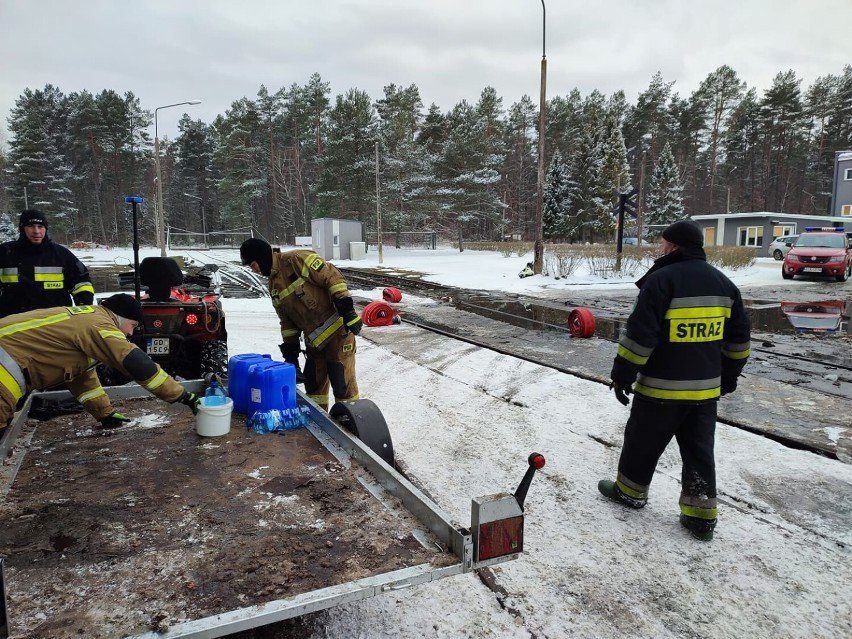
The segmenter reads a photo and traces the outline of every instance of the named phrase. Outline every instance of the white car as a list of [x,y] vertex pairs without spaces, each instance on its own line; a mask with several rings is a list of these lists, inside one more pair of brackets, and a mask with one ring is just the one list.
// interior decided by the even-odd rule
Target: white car
[[796,235],[789,235],[785,236],[781,236],[772,241],[769,246],[769,254],[773,256],[775,260],[780,261],[786,256],[794,242],[800,236]]

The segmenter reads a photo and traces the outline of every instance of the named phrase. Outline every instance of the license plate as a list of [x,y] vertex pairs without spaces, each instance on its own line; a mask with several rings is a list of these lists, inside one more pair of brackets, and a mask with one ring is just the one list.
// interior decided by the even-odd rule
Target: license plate
[[822,273],[822,268],[806,267],[803,270],[803,272],[810,273]]
[[147,353],[150,355],[168,355],[170,351],[168,338],[149,338],[147,341]]

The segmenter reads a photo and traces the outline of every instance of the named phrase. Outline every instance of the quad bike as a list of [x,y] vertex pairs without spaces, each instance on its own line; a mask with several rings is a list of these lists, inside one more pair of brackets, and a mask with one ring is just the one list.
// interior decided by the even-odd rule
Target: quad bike
[[[137,271],[120,275],[120,281],[136,281],[138,291],[140,285],[147,288],[147,294],[139,296],[143,311],[144,322],[129,339],[142,349],[170,375],[187,379],[198,379],[213,375],[223,378],[227,376],[228,351],[225,318],[219,293],[210,290],[210,285],[215,279],[216,265],[206,266],[198,272],[186,278],[175,260],[163,257],[146,257],[139,265]],[[116,370],[102,365],[97,371],[104,386],[121,385],[131,380]]]

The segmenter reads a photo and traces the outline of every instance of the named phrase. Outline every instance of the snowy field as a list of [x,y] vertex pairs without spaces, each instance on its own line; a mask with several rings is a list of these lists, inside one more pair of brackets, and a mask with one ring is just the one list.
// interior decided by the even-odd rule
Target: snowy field
[[[516,488],[532,450],[545,454],[549,463],[534,479],[526,504],[526,554],[496,569],[496,581],[506,594],[498,597],[474,575],[464,575],[321,612],[316,638],[468,637],[472,638],[665,637],[738,638],[743,637],[852,638],[852,465],[786,448],[767,439],[719,424],[716,445],[720,511],[716,538],[709,545],[693,540],[679,525],[680,458],[673,444],[660,459],[647,508],[632,512],[604,500],[596,490],[597,479],[614,477],[627,412],[604,386],[429,333],[409,325],[364,329],[358,341],[358,376],[362,394],[380,406],[391,429],[397,456],[440,505],[460,522],[469,522],[471,497]],[[384,249],[383,267],[428,273],[427,279],[447,285],[539,295],[574,288],[633,288],[634,278],[604,280],[582,273],[568,280],[516,276],[531,256],[505,258],[496,253]],[[268,299],[225,299],[230,353],[277,352],[278,324]],[[780,263],[761,257],[754,267],[728,275],[740,286],[779,285]],[[202,262],[221,260],[238,263],[237,251],[174,252]],[[75,251],[90,265],[110,263],[125,251]],[[372,250],[363,262],[336,262],[347,267],[377,267],[377,254]],[[400,305],[427,304],[428,300],[404,297]],[[381,290],[359,291],[360,295],[381,299]],[[159,254],[147,248],[141,256]]]

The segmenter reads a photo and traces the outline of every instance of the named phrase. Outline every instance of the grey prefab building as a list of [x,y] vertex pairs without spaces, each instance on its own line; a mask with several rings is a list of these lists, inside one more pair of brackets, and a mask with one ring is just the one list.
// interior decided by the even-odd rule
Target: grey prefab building
[[362,243],[362,222],[355,220],[324,218],[312,219],[312,247],[324,260],[347,260],[352,259],[351,252],[351,243]]
[[833,184],[831,208],[831,215],[852,221],[852,151],[841,151],[835,153],[835,167],[833,180]]
[[768,246],[776,237],[800,234],[806,227],[829,227],[834,226],[845,227],[847,231],[852,231],[852,217],[845,219],[834,216],[819,216],[796,214],[765,212],[752,212],[711,215],[697,215],[692,218],[701,228],[704,236],[705,246],[748,246],[756,248],[758,256],[769,256]]

